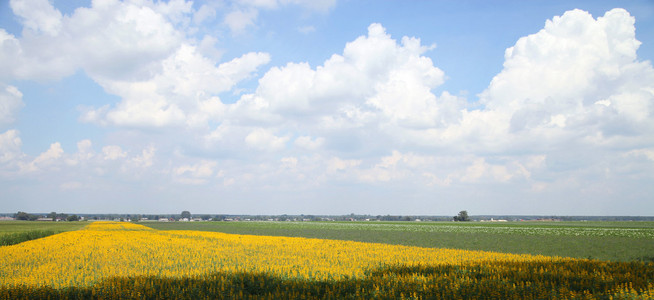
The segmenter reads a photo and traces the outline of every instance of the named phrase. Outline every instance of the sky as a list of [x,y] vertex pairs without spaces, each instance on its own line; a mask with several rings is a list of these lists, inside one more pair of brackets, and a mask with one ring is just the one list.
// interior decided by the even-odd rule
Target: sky
[[205,1],[97,0],[93,1],[3,0],[0,4],[0,212],[145,213],[268,214],[454,215],[462,209],[472,214],[557,215],[654,215],[654,4],[650,1],[461,1],[269,0]]

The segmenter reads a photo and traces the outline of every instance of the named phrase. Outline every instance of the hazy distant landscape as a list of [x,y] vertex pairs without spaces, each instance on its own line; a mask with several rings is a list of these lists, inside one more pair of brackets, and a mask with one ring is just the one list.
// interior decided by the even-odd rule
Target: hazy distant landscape
[[[453,216],[415,215],[380,215],[358,214],[336,215],[287,214],[275,215],[220,214],[194,213],[188,221],[418,221],[453,221]],[[88,220],[147,221],[180,221],[183,216],[179,213],[160,214],[98,213],[55,213],[36,212],[28,213],[35,220],[41,219],[50,221],[55,220],[66,221],[71,215]],[[576,216],[534,215],[469,215],[470,221],[494,221],[498,222],[505,221],[525,221],[529,222],[546,221],[654,221],[654,216]],[[9,219],[15,219],[18,213],[0,213],[0,218]]]

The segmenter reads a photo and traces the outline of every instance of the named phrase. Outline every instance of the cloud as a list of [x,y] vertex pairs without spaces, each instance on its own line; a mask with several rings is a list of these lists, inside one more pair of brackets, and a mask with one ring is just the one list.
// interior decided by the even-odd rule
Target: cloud
[[203,4],[193,15],[193,22],[198,25],[202,23],[207,20],[209,20],[215,18],[216,14],[216,9],[211,3],[209,4]]
[[[359,133],[373,138],[389,134],[405,135],[402,130],[442,125],[455,118],[465,101],[445,93],[440,96],[433,95],[430,91],[444,82],[444,73],[433,65],[432,60],[423,55],[430,47],[422,46],[419,39],[404,37],[399,43],[388,35],[380,24],[372,24],[368,29],[368,34],[346,44],[342,55],[336,54],[314,69],[308,63],[289,63],[282,67],[273,67],[262,76],[255,93],[245,94],[234,104],[227,107],[226,119],[241,126],[259,126],[291,128],[302,128],[315,136],[321,136],[320,144],[333,145],[342,143],[334,136],[348,136]],[[298,145],[311,147],[303,137],[297,141]]]
[[[555,187],[550,178],[559,172],[559,167],[571,163],[560,151],[566,149],[572,158],[593,149],[599,156],[589,156],[574,168],[590,168],[594,163],[611,155],[617,142],[624,141],[641,145],[651,144],[651,138],[645,138],[652,130],[651,113],[652,69],[649,62],[639,62],[634,54],[639,44],[635,39],[632,17],[621,10],[615,10],[596,20],[583,11],[572,11],[547,22],[543,30],[521,39],[508,50],[503,70],[495,76],[476,104],[468,104],[467,100],[444,91],[439,96],[432,92],[445,81],[445,74],[424,54],[433,47],[422,45],[418,38],[404,37],[399,41],[392,38],[380,24],[370,24],[367,34],[346,44],[342,54],[334,54],[321,65],[313,67],[306,63],[289,63],[284,66],[272,68],[262,76],[254,93],[244,95],[234,104],[225,105],[224,118],[230,121],[219,125],[211,135],[223,141],[238,141],[238,136],[245,136],[245,143],[253,150],[271,149],[290,151],[274,133],[297,131],[294,151],[334,151],[340,155],[322,166],[333,179],[346,177],[356,181],[369,183],[410,180],[442,186],[488,184],[493,183],[518,184],[522,182],[541,191]],[[392,144],[397,151],[387,157],[374,155]],[[576,74],[569,80],[558,80],[557,73]],[[410,168],[407,161],[421,161]],[[607,130],[623,127],[623,133]]]
[[[290,63],[282,67],[273,67],[261,77],[255,93],[243,95],[235,105],[224,105],[216,95],[231,89],[239,82],[252,76],[260,66],[271,61],[267,53],[250,53],[221,64],[201,54],[196,47],[185,41],[184,33],[172,26],[193,13],[187,2],[174,2],[165,7],[146,2],[141,7],[131,3],[95,3],[91,8],[80,8],[56,26],[39,24],[21,8],[22,2],[14,1],[11,6],[22,16],[25,28],[35,33],[19,40],[3,31],[3,43],[9,45],[6,58],[22,52],[20,67],[14,67],[12,71],[28,76],[31,61],[45,61],[34,74],[70,73],[70,68],[83,68],[108,92],[120,96],[122,100],[115,106],[87,110],[80,120],[129,127],[176,127],[203,128],[211,121],[231,120],[232,124],[248,125],[265,124],[307,128],[310,135],[323,136],[325,145],[339,144],[334,140],[346,130],[354,135],[361,131],[372,138],[402,139],[404,143],[434,147],[456,147],[461,144],[472,144],[474,149],[505,150],[512,140],[540,147],[543,141],[565,141],[583,136],[600,136],[599,142],[642,134],[651,128],[653,71],[649,62],[637,62],[636,51],[640,43],[635,38],[634,20],[625,10],[615,9],[596,19],[581,10],[573,10],[547,21],[542,31],[520,39],[506,51],[504,67],[480,96],[481,109],[469,109],[465,99],[444,92],[437,96],[432,91],[444,82],[445,76],[424,53],[430,49],[416,38],[404,37],[399,42],[391,38],[380,24],[370,24],[367,34],[346,44],[342,54],[335,54],[315,69],[305,63]],[[37,42],[67,47],[73,44],[84,45],[55,57],[30,57]],[[299,2],[247,1],[237,5],[262,9],[274,9],[281,5],[306,5]],[[56,16],[51,6],[42,6],[43,14]],[[118,43],[115,36],[128,37]],[[62,69],[56,68],[60,63],[69,66]],[[2,62],[11,65],[10,58]],[[17,46],[21,51],[10,51]]]
[[45,168],[52,167],[56,168],[64,154],[64,152],[59,141],[50,145],[49,149],[39,155],[30,162],[26,164],[22,164],[20,169],[24,172],[33,172],[44,171]]
[[0,75],[0,80],[5,80],[13,78],[17,72],[15,71],[21,59],[21,55],[22,49],[19,41],[16,37],[9,33],[4,29],[0,27],[0,67],[3,71]]
[[529,177],[529,172],[525,170],[525,168],[519,165],[516,171],[512,172],[505,165],[495,165],[487,163],[484,158],[476,158],[469,167],[468,166],[460,177],[461,182],[476,182],[485,177],[497,182],[506,182],[516,175],[520,175],[525,177]]
[[[223,23],[229,27],[233,34],[241,34],[251,27],[255,27],[260,10],[276,10],[282,7],[294,5],[304,8],[306,12],[311,13],[315,12],[324,14],[328,12],[336,5],[336,0],[321,0],[317,1],[295,0],[240,0],[231,2],[231,9],[225,14]],[[306,26],[299,30],[304,33],[307,29],[312,31],[311,26]]]
[[174,173],[178,175],[187,173],[195,177],[208,177],[213,175],[213,169],[216,165],[216,162],[212,161],[201,161],[200,163],[193,165],[186,165],[175,168]]
[[375,132],[379,127],[406,128],[420,128],[441,126],[456,119],[465,101],[447,93],[437,96],[430,92],[444,82],[444,73],[434,65],[430,58],[422,55],[431,48],[422,46],[418,38],[403,37],[400,43],[390,37],[380,24],[371,24],[368,29],[368,34],[346,44],[342,55],[336,54],[314,69],[306,63],[289,63],[283,67],[273,67],[260,79],[256,93],[244,95],[230,110],[235,118],[252,119],[266,123],[282,120],[318,132],[348,130],[355,128]]
[[279,1],[284,4],[290,3],[288,4],[295,4],[303,7],[308,10],[317,12],[321,13],[325,13],[332,9],[336,4],[337,0],[281,0]]
[[[190,13],[188,5],[172,5],[182,3],[176,0],[168,4],[157,4],[147,1],[140,4],[129,2],[114,1],[102,2],[93,2],[90,8],[78,8],[69,16],[64,16],[46,1],[26,1],[12,0],[11,6],[15,14],[20,15],[24,28],[23,35],[19,40],[5,32],[0,33],[0,40],[10,48],[0,65],[8,66],[5,72],[8,77],[24,79],[58,79],[72,74],[81,68],[94,79],[140,79],[158,69],[157,62],[171,54],[184,39],[184,31],[176,30],[171,20],[179,19],[180,14]],[[41,51],[46,44],[50,51]]]
[[[606,143],[615,137],[622,143],[631,136],[640,138],[653,129],[654,71],[649,61],[641,62],[637,60],[636,52],[640,43],[635,38],[634,18],[622,9],[613,9],[595,20],[589,13],[579,10],[573,10],[547,21],[544,28],[537,33],[522,38],[512,47],[506,50],[504,68],[491,82],[489,86],[480,96],[480,102],[486,106],[480,113],[494,116],[500,128],[499,134],[522,138],[535,142],[536,148],[542,148],[542,141],[562,143],[572,138],[599,136],[595,142]],[[483,134],[492,134],[484,129]]]
[[24,1],[11,0],[10,5],[14,13],[21,18],[24,28],[26,28],[33,31],[42,32],[52,36],[57,35],[62,26],[62,14],[52,6],[48,0],[22,0]]
[[[654,70],[649,61],[638,61],[636,54],[640,42],[635,39],[634,18],[622,9],[613,9],[595,20],[588,12],[573,10],[547,21],[544,28],[536,33],[519,39],[515,45],[506,50],[503,70],[492,79],[488,87],[479,96],[479,101],[472,106],[444,91],[438,98],[430,92],[442,77],[435,75],[431,85],[417,80],[424,77],[402,75],[403,82],[386,81],[378,87],[376,96],[367,98],[367,104],[377,107],[386,117],[385,129],[401,140],[412,144],[450,151],[463,151],[467,153],[541,153],[572,146],[580,150],[589,147],[605,147],[628,144],[640,147],[652,144],[651,132],[654,128]],[[396,99],[405,94],[411,101],[387,101]],[[412,67],[413,72],[428,64],[424,63]],[[378,28],[373,36],[382,37]],[[374,60],[384,61],[383,57]]]
[[245,137],[245,141],[247,145],[253,148],[260,150],[272,151],[279,150],[283,149],[290,137],[280,137],[276,136],[269,130],[261,128],[256,128]]
[[81,161],[88,160],[94,157],[95,156],[95,152],[93,151],[92,144],[91,140],[87,139],[83,140],[82,140],[77,143],[77,151],[76,158]]
[[336,157],[334,157],[328,161],[327,166],[327,171],[330,172],[346,172],[350,169],[354,168],[360,165],[362,162],[361,160],[349,159],[343,159]]
[[22,140],[20,139],[18,131],[13,129],[0,134],[0,163],[11,163],[11,162],[21,158],[24,154],[23,154],[21,149],[22,145]]
[[106,120],[113,124],[121,126],[150,127],[179,126],[201,126],[210,118],[219,117],[224,108],[219,98],[211,96],[231,89],[240,81],[246,79],[254,73],[260,66],[269,62],[270,56],[265,53],[248,53],[216,66],[214,62],[198,53],[197,48],[189,45],[182,45],[177,52],[162,62],[162,71],[145,81],[106,81],[102,83],[109,92],[121,96],[122,100],[115,108],[107,110],[103,107],[85,113],[84,120],[104,120],[106,110]]
[[115,160],[127,157],[127,153],[123,151],[121,147],[116,145],[109,145],[102,148],[103,158],[103,159],[108,160]]
[[298,30],[300,33],[307,34],[311,33],[316,31],[316,28],[314,26],[308,25],[310,26],[306,26],[298,27]]
[[240,5],[247,6],[265,9],[277,9],[280,1],[274,0],[240,0],[235,2],[239,4]]
[[156,149],[153,145],[151,145],[146,148],[142,150],[141,154],[132,158],[130,161],[131,168],[130,169],[134,167],[139,168],[148,168],[152,166],[153,165],[153,161]]
[[[129,87],[129,100],[121,102],[116,109],[108,112],[105,118],[110,122],[116,125],[130,127],[151,127],[178,126],[183,125],[186,117],[184,113],[177,104],[167,102],[167,100],[159,95],[156,95],[153,90],[154,86],[146,84],[134,84]],[[142,96],[153,98],[138,98],[139,95]]]
[[508,184],[520,181],[537,182],[531,178],[533,173],[540,174],[543,170],[545,163],[546,156],[540,155],[509,157],[490,157],[494,162],[490,162],[482,156],[460,155],[436,156],[411,152],[404,153],[393,149],[390,154],[385,156],[365,160],[351,160],[334,157],[326,165],[328,172],[334,175],[339,174],[355,182],[371,184],[402,184],[412,186],[425,184],[429,186],[434,185],[442,186],[480,184]]
[[204,160],[192,165],[184,165],[174,168],[173,173],[177,181],[186,184],[203,184],[207,183],[210,177],[214,176],[214,170],[217,166],[217,162],[213,161]]
[[46,152],[41,153],[39,156],[34,159],[33,164],[39,165],[42,164],[47,164],[60,158],[61,158],[64,152],[62,148],[61,147],[60,143],[56,142],[56,143],[51,144],[49,148]]
[[320,137],[313,139],[309,136],[301,136],[297,138],[296,138],[294,142],[295,145],[302,148],[315,151],[322,147],[325,141],[325,139],[321,137]]
[[254,23],[258,15],[258,10],[254,9],[250,9],[244,10],[238,9],[231,12],[225,16],[224,23],[229,27],[232,32],[236,34],[240,34],[244,32],[248,27],[254,26]]
[[650,161],[654,162],[654,149],[635,149],[637,150],[632,150],[626,153],[626,155],[640,156],[644,157]]
[[16,87],[9,85],[4,86],[0,84],[0,125],[5,124],[11,123],[15,121],[15,115],[18,110],[23,107],[22,99],[23,95]]
[[298,159],[295,157],[285,157],[280,160],[280,163],[281,161],[283,167],[287,169],[294,169],[296,168],[298,163]]

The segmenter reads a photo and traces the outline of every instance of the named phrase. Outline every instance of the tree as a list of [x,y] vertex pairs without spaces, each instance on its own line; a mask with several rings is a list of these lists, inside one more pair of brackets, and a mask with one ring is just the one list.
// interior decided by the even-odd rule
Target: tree
[[453,217],[453,220],[456,221],[470,221],[470,219],[466,210],[462,210],[464,211],[460,211],[458,215]]
[[67,221],[79,221],[79,217],[76,215],[71,215],[67,217]]
[[185,218],[190,220],[191,218],[191,213],[188,211],[183,211],[181,214],[181,218],[183,219]]
[[51,212],[51,213],[47,215],[49,219],[50,218],[53,220],[51,221],[56,221],[57,217],[57,213],[55,212]]
[[30,214],[29,214],[25,212],[20,211],[16,214],[15,219],[18,220],[29,220]]

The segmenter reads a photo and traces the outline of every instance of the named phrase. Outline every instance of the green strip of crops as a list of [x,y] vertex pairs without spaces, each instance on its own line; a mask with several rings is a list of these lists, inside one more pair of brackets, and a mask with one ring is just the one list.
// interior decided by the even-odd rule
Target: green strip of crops
[[12,245],[20,243],[27,241],[45,237],[56,234],[56,232],[52,231],[27,231],[23,232],[7,234],[0,236],[0,246],[5,246]]
[[22,221],[0,221],[0,246],[7,246],[16,244],[31,240],[45,237],[67,231],[77,230],[89,224],[85,222],[44,222]]
[[226,233],[317,238],[396,244],[414,246],[493,251],[509,253],[533,254],[618,261],[654,261],[654,222],[557,222],[529,223],[525,222],[487,223],[474,222],[466,223],[440,222],[431,223],[403,222],[183,222],[167,223],[150,222],[143,225],[162,230],[192,230],[217,231]]

